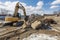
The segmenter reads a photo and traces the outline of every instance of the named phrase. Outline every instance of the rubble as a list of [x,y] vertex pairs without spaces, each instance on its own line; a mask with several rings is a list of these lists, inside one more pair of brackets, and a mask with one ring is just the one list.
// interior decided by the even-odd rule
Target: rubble
[[[36,40],[38,40],[39,39],[40,40],[41,39],[41,40],[45,40],[46,37],[48,38],[47,40],[57,40],[57,37],[55,38],[56,35],[52,37],[50,37],[50,35],[47,35],[51,33],[51,34],[54,34],[53,32],[55,31],[57,31],[57,32],[55,32],[58,35],[60,34],[60,29],[59,29],[60,27],[59,26],[60,26],[60,23],[59,26],[58,26],[58,24],[60,21],[59,21],[59,16],[57,20],[56,19],[57,17],[51,20],[55,22],[56,20],[57,24],[54,25],[54,24],[51,25],[51,23],[48,22],[52,22],[49,20],[48,19],[44,19],[44,17],[41,17],[39,18],[39,17],[35,17],[34,19],[32,18],[30,21],[27,21],[27,24],[29,24],[31,28],[32,27],[32,29],[29,29],[29,27],[24,31],[24,29],[22,30],[22,32],[21,32],[21,29],[19,29],[20,27],[17,26],[17,27],[14,28],[10,26],[10,27],[6,27],[8,29],[7,31],[8,31],[7,33],[8,33],[8,34],[5,34],[7,32],[5,31],[5,33],[2,33],[2,34],[5,34],[5,36],[3,37],[2,35],[2,38],[5,39],[7,37],[8,38],[8,36],[11,37],[11,38],[9,38],[10,39],[12,40],[11,38],[15,39],[16,38],[16,36],[18,36],[18,38],[22,37],[22,36],[26,36],[26,35],[28,36],[27,38],[26,37],[23,39],[22,40],[30,40],[31,39],[31,40],[35,40],[36,37]],[[41,31],[40,33],[42,33],[43,32],[44,34],[39,34],[37,35],[37,34],[32,34],[33,35],[32,38],[30,38],[31,36],[30,37],[31,33],[30,32],[34,33],[34,32],[32,32],[32,31],[36,31],[35,33],[37,33],[38,31]],[[25,25],[24,23],[22,27],[25,28],[27,25]],[[26,32],[28,32],[28,34],[25,35]],[[19,34],[19,36],[18,35],[16,35],[17,32]],[[2,28],[3,32],[4,32],[5,29],[4,30]],[[12,33],[10,34],[11,30],[12,30]],[[32,31],[28,32],[29,30],[32,30]],[[47,30],[47,31],[42,31],[42,30]],[[53,31],[53,32],[48,32],[50,30],[50,31]],[[39,28],[39,30],[35,30]],[[13,37],[10,36],[14,35]],[[10,29],[10,27],[12,28],[12,29]],[[18,29],[18,31],[15,30]],[[45,33],[48,33],[48,34],[45,34]],[[29,22],[31,22],[30,24]],[[42,35],[44,36],[42,37]],[[18,40],[17,38],[16,40]],[[46,20],[47,20],[47,23]],[[57,25],[57,26],[54,26]],[[22,34],[19,33],[22,33]],[[15,37],[15,38],[12,38]],[[20,25],[18,24],[18,25]],[[15,29],[13,30],[13,29]],[[53,30],[55,30],[53,31]],[[46,32],[44,33],[44,32]],[[59,32],[59,34],[58,33]],[[1,35],[1,33],[0,34]],[[23,35],[21,36],[21,35]],[[34,36],[34,35],[36,35]],[[35,36],[37,36],[35,37]],[[59,21],[59,22],[58,22]],[[5,28],[5,27],[4,27]],[[58,27],[58,28],[57,28]],[[27,29],[28,29],[28,30]],[[9,30],[10,30],[10,31]],[[1,31],[2,32],[2,31]],[[29,33],[30,33],[30,34]],[[8,34],[9,34],[9,35]],[[28,34],[29,34],[29,35]],[[15,35],[16,35],[16,36]],[[0,36],[1,37],[1,36]],[[20,36],[20,37],[19,37]],[[5,37],[5,38],[4,38]]]
[[31,27],[34,29],[39,28],[39,25],[42,23],[39,21],[35,21],[35,22],[31,24]]

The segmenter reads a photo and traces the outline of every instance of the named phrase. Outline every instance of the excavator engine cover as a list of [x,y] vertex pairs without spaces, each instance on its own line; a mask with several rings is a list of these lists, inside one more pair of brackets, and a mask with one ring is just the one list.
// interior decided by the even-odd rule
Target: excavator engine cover
[[18,21],[20,19],[16,17],[5,17],[5,21],[10,21],[10,22],[14,21]]

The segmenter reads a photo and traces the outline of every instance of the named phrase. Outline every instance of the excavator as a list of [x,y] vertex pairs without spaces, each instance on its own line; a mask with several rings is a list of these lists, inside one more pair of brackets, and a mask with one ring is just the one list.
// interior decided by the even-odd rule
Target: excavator
[[[27,20],[29,19],[27,17],[29,16],[26,16],[26,12],[24,6],[18,2],[17,4],[16,2],[15,10],[13,16],[9,16],[11,17],[7,16],[5,18],[5,23],[3,23],[4,25],[3,26],[9,25],[13,26],[17,26],[19,24],[21,27],[24,23],[25,26]],[[24,18],[23,20],[18,12],[19,9],[22,9],[24,14]],[[19,4],[20,4],[20,5],[19,6]]]

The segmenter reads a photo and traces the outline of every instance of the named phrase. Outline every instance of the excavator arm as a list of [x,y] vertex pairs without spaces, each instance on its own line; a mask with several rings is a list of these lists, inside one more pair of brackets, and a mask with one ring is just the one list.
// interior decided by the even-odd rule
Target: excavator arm
[[24,16],[26,16],[26,12],[24,6],[23,7],[21,3],[20,5],[22,6],[19,6],[19,2],[18,2],[15,7],[15,11],[13,16],[16,17],[17,17],[18,11],[20,9],[22,9],[24,14]]

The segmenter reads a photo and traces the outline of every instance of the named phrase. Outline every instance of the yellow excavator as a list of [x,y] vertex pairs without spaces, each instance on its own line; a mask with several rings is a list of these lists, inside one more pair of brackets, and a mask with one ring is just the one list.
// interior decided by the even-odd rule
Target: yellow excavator
[[[7,25],[17,25],[15,24],[19,25],[18,24],[20,25],[24,25],[22,24],[26,25],[25,24],[28,19],[26,15],[26,12],[24,6],[18,2],[19,3],[16,3],[14,15],[9,17],[10,16],[5,17],[5,22],[4,26]],[[18,12],[19,9],[22,9],[24,14],[24,18],[23,20]],[[20,5],[19,6],[19,4],[20,4]],[[21,24],[19,24],[19,23],[20,23]]]

